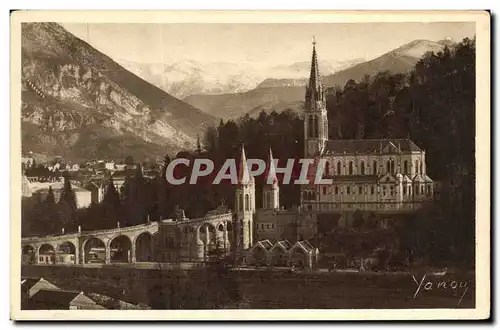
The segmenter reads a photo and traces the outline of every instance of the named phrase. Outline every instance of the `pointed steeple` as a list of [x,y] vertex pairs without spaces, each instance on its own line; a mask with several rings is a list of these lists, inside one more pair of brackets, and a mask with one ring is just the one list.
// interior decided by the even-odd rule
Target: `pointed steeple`
[[253,177],[250,177],[249,172],[246,156],[244,148],[244,145],[242,145],[240,163],[238,169],[238,183],[241,184],[248,184],[252,182],[253,182]]
[[311,64],[311,68],[309,82],[309,86],[308,86],[312,91],[319,92],[321,88],[319,73],[319,69],[317,59],[317,55],[315,47],[316,44],[315,37],[313,37],[313,48]]
[[[278,178],[277,180],[276,170],[272,153],[272,149],[270,147],[269,152],[269,154],[267,166],[266,167],[268,170],[267,176],[265,178],[266,181],[265,184],[269,184],[276,185],[278,184]],[[269,183],[269,178],[273,178],[272,179],[271,183]]]

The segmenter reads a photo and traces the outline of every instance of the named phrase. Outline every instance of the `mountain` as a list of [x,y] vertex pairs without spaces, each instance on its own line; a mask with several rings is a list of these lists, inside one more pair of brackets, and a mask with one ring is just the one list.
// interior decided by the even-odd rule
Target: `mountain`
[[188,103],[205,111],[211,115],[225,119],[235,119],[247,113],[257,114],[262,110],[269,112],[274,110],[279,111],[287,108],[298,109],[301,107],[305,93],[305,86],[296,86],[294,87],[280,87],[258,88],[242,93],[238,93],[215,95],[193,95],[183,99]]
[[[301,68],[301,76],[293,78],[269,78],[265,80],[254,89],[246,92],[220,95],[193,95],[183,99],[188,103],[212,115],[226,119],[240,117],[247,113],[253,115],[258,114],[260,110],[271,111],[281,111],[287,108],[300,109],[304,100],[305,87],[310,69],[310,61],[303,64],[293,64],[292,68]],[[348,80],[352,79],[359,81],[366,75],[375,76],[378,72],[387,71],[394,73],[402,73],[410,71],[422,56],[429,51],[437,52],[443,49],[445,45],[450,46],[455,43],[450,40],[444,40],[437,42],[426,40],[414,40],[374,59],[360,63],[356,60],[347,63],[354,65],[332,74],[325,74],[325,63],[321,71],[323,84],[326,88],[338,85],[343,87]],[[308,71],[304,69],[307,63]]]
[[[117,60],[121,65],[138,76],[174,96],[182,99],[192,95],[214,95],[234,93],[242,93],[260,87],[282,87],[287,86],[287,79],[296,80],[296,85],[304,85],[306,81],[302,78],[308,75],[309,67],[309,62],[298,62],[288,65],[268,66],[251,62],[208,62],[204,63],[190,60],[166,64],[160,63],[140,63],[124,60]],[[327,75],[363,61],[360,59],[350,61],[324,61],[319,63],[321,71]],[[271,81],[276,78],[284,80]]]
[[394,73],[405,73],[412,69],[421,57],[428,52],[437,52],[443,49],[445,45],[450,46],[454,43],[449,40],[444,40],[437,42],[426,40],[414,40],[376,58],[372,60],[360,63],[344,70],[338,72],[332,75],[323,76],[323,84],[328,87],[339,86],[343,87],[348,80],[352,79],[359,82],[365,75],[373,76],[380,72],[387,71]]
[[172,95],[179,98],[183,98],[195,94],[218,94],[243,92],[255,88],[263,79],[256,69],[249,64],[220,62],[202,63],[190,60],[168,64],[158,63],[140,63],[123,60],[119,60],[119,63],[138,76]]
[[154,154],[159,155],[194,146],[196,135],[208,125],[217,122],[215,118],[176,98],[129,72],[110,58],[76,37],[56,23],[23,23],[22,30],[22,143],[23,152],[30,150],[36,153],[50,155],[60,155],[69,159],[118,158],[130,155],[140,158]]

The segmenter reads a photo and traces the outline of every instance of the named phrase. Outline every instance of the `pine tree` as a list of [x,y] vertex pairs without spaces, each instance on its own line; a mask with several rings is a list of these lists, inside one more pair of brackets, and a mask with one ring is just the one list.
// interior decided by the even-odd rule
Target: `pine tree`
[[59,206],[61,214],[61,219],[64,225],[68,227],[75,225],[77,209],[77,205],[75,192],[73,190],[68,176],[65,176],[64,185],[61,194],[59,202]]
[[102,202],[104,216],[103,227],[106,228],[115,228],[117,223],[120,219],[120,198],[118,192],[117,192],[112,179],[110,179],[103,199],[103,204]]
[[59,232],[60,223],[60,219],[54,194],[51,186],[50,186],[46,197],[42,205],[42,221],[44,228],[43,233],[48,234],[54,234]]

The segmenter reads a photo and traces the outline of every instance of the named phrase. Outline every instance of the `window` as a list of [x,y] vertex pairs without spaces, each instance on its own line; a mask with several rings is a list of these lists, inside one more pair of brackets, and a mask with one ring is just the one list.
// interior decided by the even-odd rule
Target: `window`
[[420,191],[421,189],[420,193],[423,194],[424,194],[424,188],[422,185],[421,187]]
[[394,160],[391,160],[391,173],[394,174],[395,174],[395,164]]
[[275,227],[274,222],[272,225],[272,229],[276,228]]
[[360,169],[361,167],[361,175],[365,175],[365,164],[363,160],[361,163]]
[[394,186],[391,185],[390,188],[390,195],[393,196],[394,196]]
[[383,195],[386,196],[387,194],[387,189],[386,185],[383,185],[382,189],[383,187]]
[[336,174],[339,175],[341,175],[341,165],[340,161],[338,162],[337,163],[336,170]]
[[375,161],[373,161],[373,173],[375,176],[378,172],[377,171],[377,162]]
[[360,186],[359,189],[359,193],[361,196],[362,192],[362,186]]
[[314,124],[315,122],[314,128],[315,126],[314,133],[314,137],[319,137],[319,125],[318,118],[316,115],[314,118]]
[[408,174],[408,162],[406,159],[404,162],[404,174]]
[[313,118],[311,117],[309,117],[308,124],[308,137],[313,137]]
[[431,188],[429,184],[427,187],[427,194],[430,195],[431,193]]
[[350,194],[350,188],[351,187],[347,186],[347,194]]
[[391,173],[391,162],[388,160],[386,164],[386,171],[387,173]]
[[420,173],[423,174],[424,173],[423,170],[423,162],[421,162],[420,165]]
[[353,173],[353,164],[351,160],[349,163],[349,175],[352,175]]
[[419,194],[418,186],[415,190],[415,195],[418,196]]
[[312,192],[312,200],[315,200],[316,199],[316,195],[315,192]]
[[406,195],[407,191],[406,185],[403,185],[403,195]]
[[243,198],[241,196],[237,196],[239,208],[240,211],[243,211],[244,207],[243,206]]
[[247,211],[249,210],[250,198],[248,194],[245,194],[245,210]]
[[326,195],[327,193],[327,188],[325,187],[323,187],[323,195]]
[[338,188],[339,187],[335,186],[335,194],[338,195]]
[[329,176],[330,175],[330,171],[329,170],[330,166],[329,162],[326,161],[325,163],[324,174],[325,176]]
[[415,171],[417,175],[419,172],[419,162],[417,159],[415,162]]
[[266,227],[266,229],[269,229],[269,224],[267,224]]
[[374,195],[374,190],[375,190],[373,185],[372,187],[371,185],[371,194]]

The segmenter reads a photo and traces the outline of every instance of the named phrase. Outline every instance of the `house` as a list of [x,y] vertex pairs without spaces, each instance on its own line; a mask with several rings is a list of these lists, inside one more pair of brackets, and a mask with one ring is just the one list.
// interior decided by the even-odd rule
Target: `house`
[[53,284],[43,278],[21,278],[21,308],[28,308],[28,301],[39,291],[43,289],[58,290],[60,289]]
[[29,299],[29,309],[44,310],[103,310],[105,308],[98,304],[82,292],[76,291],[60,290],[46,289],[41,289]]

